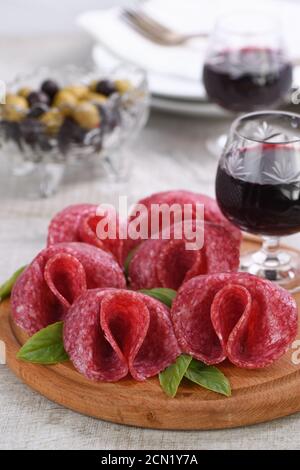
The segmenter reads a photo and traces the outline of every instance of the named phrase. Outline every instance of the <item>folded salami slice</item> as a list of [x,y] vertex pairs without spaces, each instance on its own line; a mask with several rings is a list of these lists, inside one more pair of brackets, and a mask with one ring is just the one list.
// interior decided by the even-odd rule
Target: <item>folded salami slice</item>
[[[119,229],[120,223],[116,213],[108,213],[104,216],[97,215],[97,206],[90,204],[81,204],[77,205],[72,205],[67,207],[63,210],[55,215],[49,226],[48,235],[48,246],[63,242],[69,242],[78,241],[90,244],[100,248],[113,254],[117,260],[122,265],[128,251],[125,249],[126,241],[119,238]],[[107,228],[105,222],[101,228],[100,224],[102,219],[103,222],[110,217],[117,223],[112,222],[112,227],[115,228],[115,233],[110,236],[106,235]]]
[[226,273],[194,277],[182,286],[172,306],[171,315],[175,331],[179,344],[183,351],[208,364],[217,364],[227,358],[235,365],[244,368],[261,368],[269,365],[283,355],[297,334],[297,308],[296,303],[290,294],[285,290],[270,282],[246,273]]
[[[193,277],[198,275],[219,272],[229,272],[237,270],[239,263],[239,242],[232,234],[227,227],[206,222],[204,226],[204,244],[203,248],[195,250],[191,250],[187,249],[187,242],[186,238],[178,239],[171,238],[170,240],[159,239],[155,240],[150,239],[142,242],[135,252],[130,262],[128,271],[130,286],[134,289],[162,287],[172,288],[176,290],[180,287],[182,283]],[[200,226],[197,230],[203,230]]]
[[48,234],[47,245],[50,246],[58,243],[67,242],[74,242],[79,241],[78,229],[80,220],[83,216],[96,212],[97,206],[92,204],[78,204],[74,205],[68,206],[56,214],[51,221],[48,228]]
[[64,345],[67,352],[76,369],[90,379],[98,381],[117,381],[129,374],[136,380],[143,380],[158,373],[174,362],[180,352],[169,315],[169,309],[158,301],[148,296],[138,293],[121,289],[95,289],[87,292],[77,299],[70,309],[66,317],[64,327]]
[[66,313],[75,300],[88,289],[103,287],[110,287],[123,288],[126,284],[124,276],[120,267],[112,255],[102,250],[84,243],[73,242],[57,244],[43,250],[32,262],[21,275],[14,286],[11,299],[12,313],[15,322],[31,335],[48,325],[64,318]]
[[[193,216],[196,217],[196,204],[199,203],[204,205],[204,217],[206,221],[223,224],[230,228],[233,235],[238,240],[242,239],[240,230],[229,222],[222,214],[215,200],[209,196],[184,190],[173,190],[153,194],[141,200],[136,204],[143,204],[147,209],[149,214],[151,210],[151,205],[156,204],[166,204],[170,206],[174,204],[178,204],[182,207],[186,204],[191,204],[193,207]],[[132,214],[129,220],[134,220],[136,216],[135,212],[135,208],[133,208]],[[150,224],[151,216],[148,223],[150,228]]]

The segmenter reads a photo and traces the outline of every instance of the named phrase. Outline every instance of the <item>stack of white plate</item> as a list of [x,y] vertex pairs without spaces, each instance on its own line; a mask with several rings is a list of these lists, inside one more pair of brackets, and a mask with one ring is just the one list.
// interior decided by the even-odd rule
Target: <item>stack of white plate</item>
[[[206,96],[201,77],[207,43],[207,39],[195,39],[182,46],[162,46],[150,41],[131,28],[121,17],[121,8],[112,8],[107,10],[91,11],[81,14],[77,23],[97,40],[92,52],[95,64],[102,70],[109,70],[123,60],[133,63],[145,69],[148,73],[149,85],[152,97],[152,106],[158,109],[176,113],[195,115],[211,115],[220,116],[226,114],[219,107],[209,102]],[[255,11],[262,15],[278,17],[282,22],[284,35],[291,58],[299,62],[300,52],[300,30],[299,26],[300,10],[300,5],[286,0],[252,0],[246,3],[239,0],[212,0],[208,2],[204,0],[148,0],[142,4],[143,10],[154,18],[171,28],[181,33],[202,32],[209,35],[217,18],[232,11]],[[300,69],[296,67],[294,77],[294,86],[300,85]]]

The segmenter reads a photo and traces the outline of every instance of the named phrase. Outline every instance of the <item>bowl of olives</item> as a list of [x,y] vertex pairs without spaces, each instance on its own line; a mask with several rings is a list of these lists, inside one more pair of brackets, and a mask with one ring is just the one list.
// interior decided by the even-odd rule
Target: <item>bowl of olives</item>
[[118,168],[123,167],[115,160],[125,154],[119,151],[140,131],[145,124],[149,114],[149,95],[146,76],[142,70],[130,65],[121,65],[106,76],[95,70],[87,72],[71,66],[56,71],[41,69],[29,75],[19,78],[8,84],[5,103],[0,106],[0,139],[2,156],[10,159],[12,163],[11,167],[14,174],[23,176],[34,175],[37,180],[37,192],[40,196],[47,197],[55,192],[63,178],[70,168],[75,166],[79,175],[87,167],[93,167],[92,174],[98,174],[94,169],[99,168],[102,173],[118,180]]

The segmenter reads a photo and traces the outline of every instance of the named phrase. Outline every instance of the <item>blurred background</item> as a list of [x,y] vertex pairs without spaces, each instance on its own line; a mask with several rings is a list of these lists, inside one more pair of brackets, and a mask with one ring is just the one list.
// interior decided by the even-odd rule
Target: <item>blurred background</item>
[[[146,1],[128,0],[9,0],[2,0],[0,6],[1,21],[0,38],[0,59],[2,64],[0,77],[7,85],[9,91],[27,86],[36,89],[38,83],[26,83],[26,74],[40,76],[40,81],[49,78],[49,74],[67,76],[63,69],[69,65],[82,68],[63,85],[69,85],[91,70],[99,70],[99,77],[111,78],[115,69],[125,63],[137,66],[144,70],[147,76],[151,109],[151,116],[147,128],[133,137],[138,137],[129,153],[134,162],[131,166],[127,157],[115,159],[116,174],[120,171],[124,175],[135,178],[135,173],[147,175],[140,163],[146,165],[157,158],[160,165],[167,165],[169,182],[162,178],[162,171],[148,184],[155,189],[167,186],[191,186],[199,190],[199,185],[203,185],[206,192],[213,193],[213,182],[210,178],[224,143],[229,124],[237,112],[253,110],[249,104],[238,109],[231,96],[229,105],[221,102],[203,81],[204,65],[220,59],[217,48],[236,47],[236,29],[232,29],[226,37],[222,37],[223,20],[226,16],[238,11],[242,18],[240,30],[254,29],[251,34],[256,33],[257,48],[262,48],[263,54],[242,54],[237,65],[226,59],[233,75],[238,67],[265,69],[264,75],[257,80],[272,80],[272,74],[282,73],[281,83],[285,83],[281,90],[270,90],[272,100],[257,98],[259,107],[276,108],[283,106],[296,112],[296,104],[291,106],[290,91],[300,85],[300,65],[298,21],[300,6],[299,0],[271,0],[246,2],[213,0],[208,3],[204,0],[150,0]],[[7,177],[1,180],[2,197],[22,197],[29,193],[28,186],[19,191],[25,179],[15,180],[7,167]],[[5,156],[2,163],[17,167],[13,174],[29,173],[29,166],[18,171],[22,159],[33,160],[48,158],[36,154],[36,150],[28,148],[27,155],[18,155],[18,159]],[[114,139],[114,150],[127,151],[130,147],[131,135],[129,131],[121,142]],[[149,31],[148,19],[159,22],[163,28],[170,28],[172,35],[161,35],[157,28]],[[284,76],[283,66],[293,60],[293,81]],[[81,183],[69,166],[63,177],[72,183]],[[185,180],[178,170],[184,160],[186,169],[192,162],[192,171]],[[145,25],[144,18],[131,18],[128,13],[137,11],[147,15]],[[33,179],[27,182],[36,194],[37,174],[33,171]],[[135,127],[140,131],[145,126],[146,111]],[[107,154],[113,155],[111,140],[104,146]],[[221,23],[220,33],[216,34],[214,29],[217,20]],[[186,42],[183,37],[192,33],[197,35]],[[255,97],[255,92],[248,86],[248,96]],[[18,148],[14,150],[10,146],[9,154],[21,153]],[[145,156],[135,159],[136,150]],[[60,179],[57,167],[54,171],[56,180]],[[119,73],[119,79],[123,75],[128,77],[128,71]],[[42,67],[48,68],[50,72],[41,72]],[[247,43],[240,45],[242,51],[247,47]],[[139,192],[131,186],[130,191]],[[271,50],[276,54],[264,53]],[[228,91],[228,84],[222,84]],[[85,164],[78,171],[83,172]],[[254,17],[248,14],[253,11]]]
[[[300,84],[299,66],[300,62],[299,35],[300,2],[296,0],[272,0],[244,2],[233,0],[150,0],[142,2],[121,0],[2,0],[0,4],[1,25],[0,32],[0,77],[14,96],[25,87],[36,93],[44,80],[56,78],[62,90],[69,85],[80,84],[91,88],[91,80],[85,77],[92,72],[98,80],[131,83],[133,94],[113,103],[113,114],[104,127],[105,106],[97,106],[101,120],[99,139],[95,145],[90,133],[81,127],[82,115],[62,116],[59,108],[58,116],[64,124],[63,133],[45,138],[40,126],[43,116],[23,121],[19,115],[3,119],[0,159],[0,216],[6,223],[2,235],[5,247],[14,251],[10,267],[4,262],[0,269],[4,277],[22,262],[14,249],[20,233],[27,232],[28,219],[32,220],[32,233],[28,234],[28,250],[24,250],[24,262],[44,244],[44,235],[49,218],[66,204],[80,202],[116,202],[119,194],[128,194],[130,203],[149,193],[174,188],[185,188],[214,196],[217,165],[231,122],[239,113],[251,111],[253,104],[270,109],[298,110],[298,105],[291,100],[291,94]],[[231,97],[223,104],[209,87],[213,80],[203,81],[204,65],[208,73],[214,72],[224,47],[235,48],[237,43],[242,55],[220,59],[230,72],[224,78],[246,75],[248,93],[245,101]],[[237,12],[241,19],[228,29],[225,20],[226,15]],[[166,36],[155,28],[149,29],[149,19],[170,30]],[[242,34],[249,29],[254,40],[249,51]],[[131,12],[144,13],[144,18],[131,18]],[[74,75],[65,72],[65,66],[75,67]],[[72,143],[66,157],[66,139]],[[226,97],[230,88],[225,81]],[[257,81],[257,67],[262,74]],[[184,39],[189,33],[196,37]],[[214,29],[217,19],[220,27]]]
[[73,32],[77,29],[75,23],[77,15],[88,10],[102,8],[108,8],[117,5],[128,5],[128,2],[120,0],[65,0],[62,2],[58,0],[3,0],[1,3],[1,16],[4,20],[1,29],[1,34],[10,36],[19,35],[24,35],[28,36],[43,33],[55,33],[59,32],[68,33]]

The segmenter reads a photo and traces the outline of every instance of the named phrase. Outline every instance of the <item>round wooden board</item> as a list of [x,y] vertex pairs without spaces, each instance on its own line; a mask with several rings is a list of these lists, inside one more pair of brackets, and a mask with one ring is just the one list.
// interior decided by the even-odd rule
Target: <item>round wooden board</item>
[[[243,370],[224,362],[220,367],[230,380],[233,392],[232,396],[228,398],[206,390],[186,381],[181,384],[176,399],[169,398],[162,392],[157,377],[141,383],[128,379],[115,383],[95,383],[86,379],[76,371],[69,362],[53,366],[44,366],[22,362],[16,359],[16,354],[21,344],[25,343],[26,335],[11,321],[9,300],[0,305],[0,338],[6,345],[7,364],[13,372],[29,386],[51,400],[80,413],[116,423],[158,429],[195,430],[228,428],[253,424],[281,417],[300,411],[300,364],[294,365],[291,357],[296,350],[290,348],[284,357],[270,367],[260,370]],[[257,247],[259,242],[253,240],[243,241],[243,251]],[[295,297],[300,307],[300,293]],[[300,339],[300,329],[297,337]]]

